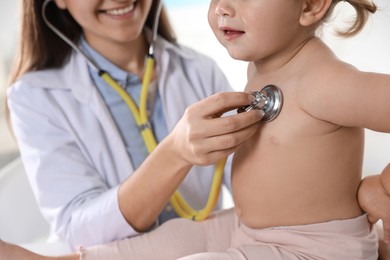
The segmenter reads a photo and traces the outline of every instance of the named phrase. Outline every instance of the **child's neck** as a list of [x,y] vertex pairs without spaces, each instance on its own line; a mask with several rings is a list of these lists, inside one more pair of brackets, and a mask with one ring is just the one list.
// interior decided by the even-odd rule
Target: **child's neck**
[[254,61],[253,63],[256,69],[256,73],[264,77],[268,77],[282,73],[285,73],[295,67],[295,64],[299,62],[302,51],[308,43],[314,40],[319,40],[313,36],[312,36],[295,43],[297,44],[292,44],[288,47],[270,56],[260,60]]
[[268,60],[256,61],[250,64],[248,71],[248,84],[247,86],[249,89],[258,88],[259,85],[264,86],[269,84],[273,84],[281,86],[284,85],[302,75],[306,63],[310,56],[318,50],[319,45],[322,45],[321,40],[315,37],[312,37],[293,48],[292,47],[288,53],[286,50],[285,54],[278,57],[273,57]]
[[253,72],[259,76],[264,79],[281,78],[285,77],[287,75],[292,73],[300,68],[300,64],[304,62],[307,58],[307,51],[312,44],[312,43],[322,41],[315,36],[302,40],[302,41],[290,47],[283,50],[272,56],[259,60],[253,62],[255,68]]

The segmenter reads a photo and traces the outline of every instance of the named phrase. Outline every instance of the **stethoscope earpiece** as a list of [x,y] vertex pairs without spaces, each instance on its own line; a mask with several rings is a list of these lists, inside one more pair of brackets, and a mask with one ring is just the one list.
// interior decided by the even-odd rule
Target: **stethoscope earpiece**
[[261,121],[265,122],[269,122],[275,119],[279,114],[282,108],[283,100],[283,96],[281,90],[277,86],[273,85],[267,85],[259,91],[253,91],[252,94],[256,99],[249,105],[240,108],[236,111],[239,113],[246,112],[255,109],[264,110],[264,116]]

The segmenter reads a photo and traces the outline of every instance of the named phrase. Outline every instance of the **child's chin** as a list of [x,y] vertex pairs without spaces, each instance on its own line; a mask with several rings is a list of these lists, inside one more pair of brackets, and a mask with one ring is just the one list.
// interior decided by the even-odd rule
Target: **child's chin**
[[228,51],[229,54],[233,59],[238,60],[245,61],[249,62],[253,60],[248,56],[243,55],[242,53],[238,53],[233,51]]

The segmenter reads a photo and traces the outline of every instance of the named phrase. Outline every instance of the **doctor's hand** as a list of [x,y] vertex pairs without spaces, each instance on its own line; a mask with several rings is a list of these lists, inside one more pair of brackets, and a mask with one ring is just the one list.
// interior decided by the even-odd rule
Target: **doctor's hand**
[[183,116],[169,136],[171,144],[176,156],[180,157],[188,163],[194,165],[209,165],[218,161],[226,157],[235,151],[241,143],[242,143],[255,133],[260,125],[260,121],[264,115],[263,111],[253,110],[248,112],[237,114],[221,117],[226,112],[253,103],[254,99],[252,94],[245,92],[224,92],[215,94],[196,103],[188,107]]
[[378,249],[379,255],[378,260],[390,260],[390,244],[384,242],[384,233],[383,226],[378,223],[374,226],[376,228],[377,232],[379,235],[379,251]]
[[377,225],[377,229],[378,227],[380,232],[379,232],[382,237],[380,239],[380,259],[384,260],[390,260],[390,163],[383,171],[381,175],[377,175],[369,176],[363,179],[361,183],[360,187],[358,191],[358,200],[361,207],[366,213],[367,211],[369,221],[374,224],[380,219],[382,220],[383,224],[383,228]]

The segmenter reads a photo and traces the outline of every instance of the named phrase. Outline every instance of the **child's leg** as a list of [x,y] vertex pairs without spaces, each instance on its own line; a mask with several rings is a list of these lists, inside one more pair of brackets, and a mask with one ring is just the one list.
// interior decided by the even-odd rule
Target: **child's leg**
[[[231,243],[223,237],[215,241],[210,241],[209,245],[205,246],[206,250],[212,251],[223,251],[220,252],[199,253],[181,258],[179,260],[237,260],[260,259],[298,259],[288,252],[282,252],[275,247],[261,246],[255,246],[245,245],[238,248],[229,248],[226,252],[222,252],[226,249],[224,243]],[[36,254],[14,245],[5,244],[0,239],[0,259],[15,260],[78,260],[80,256],[75,254],[66,256],[56,257],[47,257]],[[111,252],[108,252],[104,255],[95,256],[89,255],[87,259],[103,259],[110,254],[111,259],[138,259],[139,256],[137,252],[127,254],[126,252],[122,252],[114,248],[110,248]],[[151,259],[156,257],[151,248],[146,257],[141,259]],[[170,256],[166,254],[162,255],[162,256],[154,259],[176,259],[177,257],[170,258]],[[171,252],[174,256],[176,250],[180,251],[180,246]],[[118,258],[116,253],[119,253]],[[85,255],[81,258],[84,259]]]
[[336,220],[322,223],[293,226],[278,227],[259,229],[253,229],[248,227],[241,223],[234,235],[232,241],[232,247],[223,252],[205,253],[199,253],[179,259],[182,260],[242,260],[273,259],[277,260],[296,259],[343,259],[360,260],[377,259],[377,234],[371,227],[369,223],[366,214],[352,219]]
[[0,240],[0,259],[3,260],[78,260],[80,255],[76,254],[59,257],[47,257],[36,254],[23,248],[19,246],[6,243]]
[[115,242],[110,244],[83,249],[81,253],[81,259],[85,260],[96,259],[141,259],[145,260],[150,259],[169,259],[169,260],[201,252],[214,251],[224,251],[231,246],[231,235],[235,226],[235,216],[232,209],[227,211],[222,211],[201,222],[196,222],[184,219],[175,219],[167,222],[152,232],[136,237]]
[[54,260],[103,259],[101,260],[113,259],[117,260],[124,259],[140,259],[144,260],[151,259],[169,259],[169,260],[191,254],[208,251],[225,251],[230,245],[231,234],[236,226],[237,221],[233,210],[226,210],[213,215],[208,219],[201,222],[195,222],[183,219],[176,219],[167,222],[160,227],[153,231],[136,237],[127,239],[109,244],[83,249],[80,257],[79,254],[57,257],[47,257],[35,254],[18,246],[12,245],[5,243],[0,240],[0,259],[15,260]]
[[269,245],[245,245],[235,248],[230,248],[225,252],[218,252],[200,253],[178,259],[179,260],[266,260],[270,259],[275,260],[294,260],[303,259],[298,256],[292,253],[285,250],[281,250],[275,246]]

